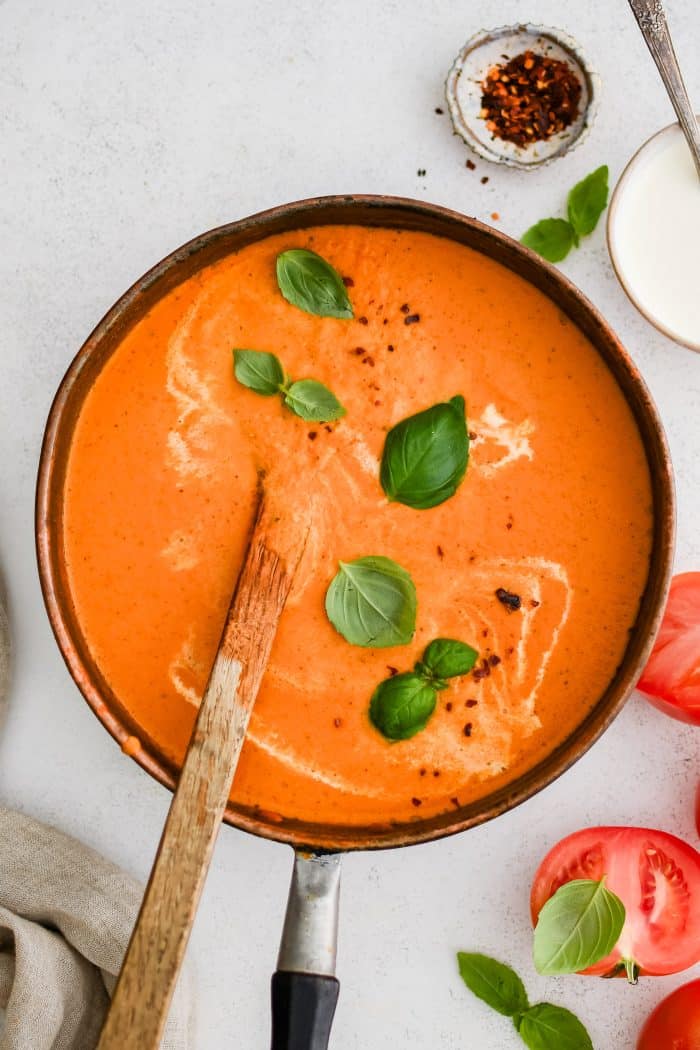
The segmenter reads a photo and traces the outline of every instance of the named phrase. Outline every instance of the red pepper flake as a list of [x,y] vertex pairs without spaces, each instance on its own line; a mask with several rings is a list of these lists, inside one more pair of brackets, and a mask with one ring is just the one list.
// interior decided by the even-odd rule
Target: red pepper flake
[[509,611],[518,611],[521,607],[521,600],[520,596],[501,587],[500,587],[495,591],[495,595],[500,602],[507,607]]
[[465,724],[463,731],[463,735],[466,737],[470,737],[472,733],[472,724],[473,723],[469,722]]
[[362,363],[370,366],[371,367],[375,367],[375,362],[372,356],[368,354],[363,358]]
[[484,638],[488,637],[489,632],[488,628],[483,628],[481,633]]
[[434,770],[433,773],[433,777],[436,778],[440,776],[440,771],[438,770]]
[[420,776],[422,777],[426,776],[427,771],[425,768],[421,768],[419,771]]
[[437,545],[436,550],[438,555],[440,559],[444,558],[444,551],[441,545]]
[[412,804],[416,807],[420,807],[422,804],[422,800],[418,798],[414,797],[411,800]]
[[480,666],[472,672],[472,677],[475,681],[479,681],[491,674],[491,668],[488,659],[484,658],[480,663]]
[[384,318],[383,320],[383,324],[386,325],[388,324],[388,318]]
[[494,667],[501,663],[501,657],[496,654],[491,654],[488,659],[491,666]]
[[358,322],[362,325],[367,326],[368,324],[368,320],[366,316],[362,316],[358,318]]
[[358,346],[351,352],[354,354],[359,356],[363,355],[367,352],[366,351],[364,347]]
[[400,306],[400,311],[405,314],[408,314],[410,311],[410,307],[408,303],[405,303]]
[[480,181],[482,185],[483,185],[487,184],[489,180],[489,176],[483,176]]
[[382,404],[381,400],[375,400],[374,403],[374,407],[380,407]]
[[334,718],[334,722],[333,723],[336,728],[340,728],[342,725],[342,719],[340,718]]
[[354,281],[351,277],[347,276],[342,276],[342,280],[345,287],[354,287]]
[[578,115],[582,89],[579,77],[567,62],[525,51],[501,65],[492,66],[483,82],[480,114],[493,136],[522,147],[537,141],[547,140],[570,126]]
[[468,431],[468,436],[470,441],[475,441],[478,437],[478,436],[477,432],[476,432],[472,430]]
[[420,314],[416,313],[414,314],[410,314],[404,317],[404,325],[411,325],[420,322]]
[[471,159],[467,159],[465,163],[465,167],[466,166],[468,170],[472,171],[476,169],[476,165]]
[[393,353],[395,349],[393,345],[391,344],[390,343],[387,347],[387,351],[390,353]]
[[460,803],[459,799],[456,797],[451,797],[450,801],[455,808],[459,808],[461,804]]
[[447,701],[445,707],[447,712],[451,712],[453,708],[453,704],[451,701]]
[[492,212],[491,214],[491,218],[497,222],[500,218],[500,214],[496,212]]
[[390,676],[393,677],[398,674],[398,668],[394,666],[390,665],[386,665]]
[[476,699],[468,699],[465,703],[465,707],[470,708],[470,709],[476,706],[477,706],[478,702]]
[[529,603],[532,608],[536,608],[540,606],[540,602],[534,599],[531,599]]
[[316,431],[312,431],[308,432],[308,439],[312,441],[316,440],[316,439],[318,435]]
[[333,428],[332,426],[328,424],[324,424],[324,429],[329,433],[333,433]]
[[434,112],[438,115],[443,115],[444,111],[441,107],[435,107],[435,108]]
[[511,530],[513,527],[513,523],[512,521],[508,521],[505,526],[507,530]]
[[510,656],[511,655],[512,655],[514,651],[514,647],[511,646],[506,649],[506,655]]

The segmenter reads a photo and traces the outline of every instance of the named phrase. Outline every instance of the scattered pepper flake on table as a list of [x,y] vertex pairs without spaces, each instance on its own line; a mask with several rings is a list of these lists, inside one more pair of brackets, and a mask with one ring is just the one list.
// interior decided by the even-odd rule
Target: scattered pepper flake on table
[[[471,159],[467,159],[465,163],[465,167],[466,166],[468,170],[472,171],[476,169],[476,165]],[[483,177],[482,179],[482,183],[484,181]]]
[[493,137],[522,146],[548,139],[570,126],[578,116],[582,90],[579,77],[567,62],[534,53],[528,50],[512,58],[503,65],[497,65],[491,68],[482,84],[481,115]]

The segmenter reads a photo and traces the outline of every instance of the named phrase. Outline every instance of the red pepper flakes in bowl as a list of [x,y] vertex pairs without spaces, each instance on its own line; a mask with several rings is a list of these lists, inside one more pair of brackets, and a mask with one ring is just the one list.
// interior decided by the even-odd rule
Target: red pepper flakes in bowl
[[582,91],[580,79],[567,62],[527,50],[504,63],[491,68],[482,84],[481,115],[488,129],[494,136],[521,146],[548,139],[569,127],[578,116]]

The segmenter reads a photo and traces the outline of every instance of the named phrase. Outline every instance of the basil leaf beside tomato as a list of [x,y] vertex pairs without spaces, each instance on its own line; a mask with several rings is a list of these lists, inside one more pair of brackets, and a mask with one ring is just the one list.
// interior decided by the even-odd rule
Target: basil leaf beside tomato
[[279,253],[276,262],[276,272],[279,289],[286,300],[306,312],[317,316],[348,319],[353,317],[353,310],[344,284],[341,277],[332,265],[312,250],[296,248]]
[[379,648],[406,644],[411,641],[415,630],[417,600],[415,586],[408,572],[396,562],[384,556],[367,556],[348,562],[340,562],[338,571],[326,592],[325,607],[328,618],[337,631],[352,645]]
[[524,1013],[517,1027],[522,1040],[530,1050],[593,1050],[593,1045],[586,1029],[576,1016],[565,1008],[547,1003],[539,1003]]
[[415,509],[428,509],[438,505],[453,496],[463,479],[467,468],[469,452],[469,440],[466,426],[464,398],[458,395],[447,402],[439,403],[399,422],[387,434],[381,461],[380,476],[381,485],[389,500],[399,502]]
[[540,913],[534,935],[534,960],[537,971],[545,975],[575,973],[595,964],[611,952],[618,940],[625,922],[625,908],[619,898],[606,888],[604,878],[599,881],[588,879],[578,879],[565,883],[545,904]]
[[525,988],[520,978],[512,969],[497,961],[481,954],[459,952],[457,958],[461,976],[468,988],[479,998],[503,1015],[511,1018],[525,1045],[532,1050],[593,1050],[590,1038],[584,1026],[569,1010],[547,1003],[540,1003],[530,1006]]
[[545,857],[536,873],[531,892],[532,924],[537,923],[547,901],[554,896],[562,885],[583,877],[600,882],[605,876],[605,886],[624,904],[626,915],[623,930],[616,944],[606,956],[585,968],[584,973],[609,977],[625,970],[633,981],[638,974],[657,975],[679,972],[700,961],[700,853],[691,846],[674,836],[654,829],[615,827],[595,827],[581,830],[559,842]]
[[487,956],[477,953],[459,952],[457,956],[460,975],[471,992],[502,1015],[513,1017],[521,1014],[529,1008],[529,1002],[523,982],[513,969]]
[[521,239],[522,243],[548,261],[555,263],[564,260],[574,245],[576,236],[573,228],[567,220],[556,218],[547,218],[540,221],[527,230]]

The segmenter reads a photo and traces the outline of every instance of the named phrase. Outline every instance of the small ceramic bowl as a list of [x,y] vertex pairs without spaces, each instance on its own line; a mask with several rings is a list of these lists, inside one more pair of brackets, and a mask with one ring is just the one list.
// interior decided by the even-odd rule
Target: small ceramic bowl
[[[574,40],[560,30],[528,24],[522,24],[480,32],[469,39],[455,60],[446,80],[446,98],[455,131],[482,159],[526,170],[533,170],[564,154],[583,141],[594,120],[600,89],[600,77],[591,70]],[[526,146],[520,146],[493,136],[481,115],[482,85],[490,69],[528,50],[568,63],[581,83],[581,101],[577,118],[568,128],[546,140],[540,140]]]
[[674,329],[671,324],[663,319],[628,270],[626,263],[629,257],[629,250],[623,251],[623,235],[620,230],[620,216],[626,196],[638,178],[643,177],[645,164],[670,143],[681,138],[682,133],[678,124],[674,123],[658,131],[642,144],[629,161],[616,185],[610,201],[607,218],[607,239],[608,249],[613,268],[620,284],[633,305],[657,330],[678,344],[700,353],[700,339]]

